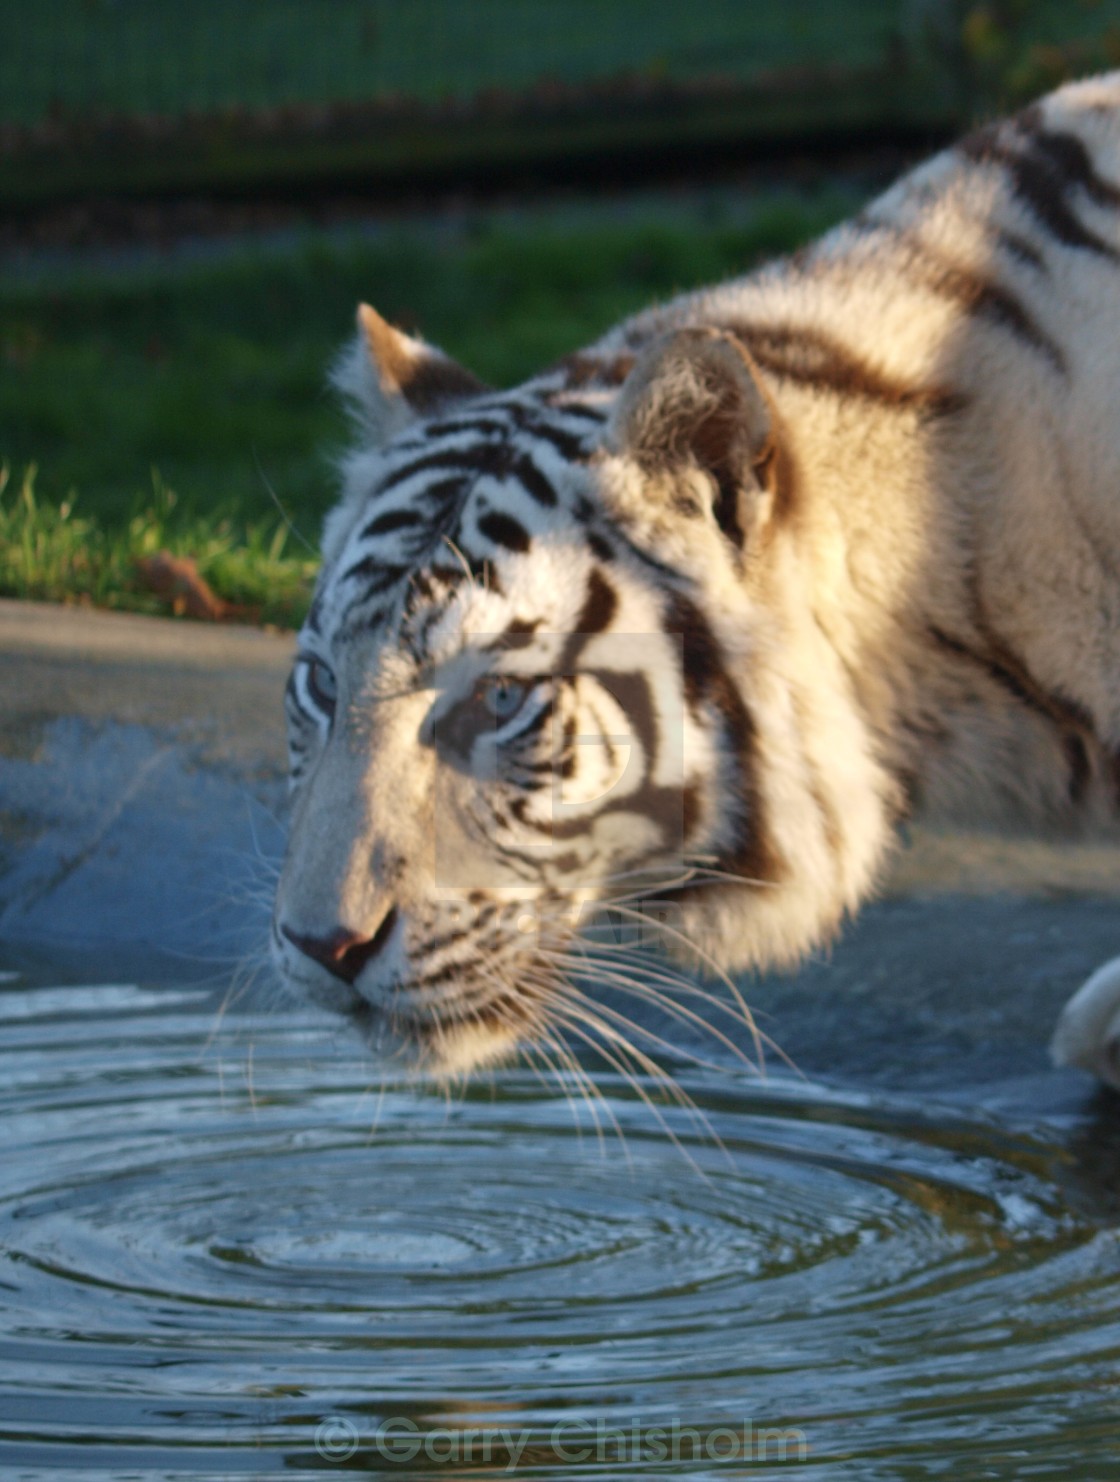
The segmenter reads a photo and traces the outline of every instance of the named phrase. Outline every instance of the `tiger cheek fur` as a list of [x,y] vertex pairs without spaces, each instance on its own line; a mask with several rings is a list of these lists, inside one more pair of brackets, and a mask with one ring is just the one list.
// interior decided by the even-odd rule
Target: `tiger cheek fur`
[[[323,567],[287,693],[295,813],[272,933],[284,978],[438,1070],[458,1070],[587,1023],[577,991],[581,920],[595,903],[671,894],[677,926],[666,943],[695,964],[723,969],[791,963],[828,937],[875,890],[900,820],[910,813],[1115,830],[1120,786],[1120,454],[1113,400],[1120,377],[1120,74],[1070,87],[926,163],[849,222],[791,259],[640,315],[511,392],[492,392],[435,348],[397,332],[366,306],[335,376],[361,434],[343,465],[343,497],[323,529]],[[1099,1046],[1064,1036],[1061,1054],[1109,1074]],[[1078,1023],[1111,1024],[1113,1005],[1094,1002]]]

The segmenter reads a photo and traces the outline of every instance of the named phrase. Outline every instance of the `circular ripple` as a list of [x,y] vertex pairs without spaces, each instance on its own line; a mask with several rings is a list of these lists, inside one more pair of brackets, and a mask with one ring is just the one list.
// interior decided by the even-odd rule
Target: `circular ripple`
[[[512,1072],[452,1103],[405,1085],[369,1089],[364,1059],[296,1019],[228,1031],[207,1049],[211,1007],[202,997],[120,989],[34,990],[13,986],[0,995],[6,1153],[0,1176],[0,1302],[9,1339],[0,1362],[0,1385],[23,1392],[31,1421],[12,1443],[26,1471],[58,1452],[85,1395],[98,1404],[81,1422],[86,1441],[190,1470],[210,1445],[272,1446],[285,1466],[314,1449],[310,1431],[292,1438],[299,1418],[347,1409],[432,1417],[493,1414],[645,1416],[713,1426],[750,1414],[783,1416],[824,1450],[890,1445],[906,1415],[908,1446],[949,1411],[971,1417],[955,1440],[965,1450],[1009,1426],[1053,1429],[1074,1386],[1101,1382],[1118,1335],[1109,1313],[1120,1293],[1114,1235],[1073,1208],[1061,1184],[1064,1150],[986,1119],[748,1080],[731,1069],[681,1077],[701,1114],[645,1105],[627,1084],[599,1076],[607,1100],[594,1116],[528,1076]],[[971,1374],[982,1362],[988,1409],[980,1407]]]

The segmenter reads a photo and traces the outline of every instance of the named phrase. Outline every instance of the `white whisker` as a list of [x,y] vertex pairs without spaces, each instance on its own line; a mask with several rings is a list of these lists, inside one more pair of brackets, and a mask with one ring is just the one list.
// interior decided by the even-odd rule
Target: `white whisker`
[[[596,974],[596,980],[653,1005],[679,1021],[689,1023],[711,1035],[727,1048],[743,1065],[753,1072],[757,1071],[755,1064],[733,1040],[700,1015],[635,979],[609,968],[605,974],[601,971]],[[627,1020],[634,1028],[672,1052],[683,1055],[695,1064],[714,1069],[720,1068],[713,1062],[706,1061],[691,1051],[670,1043],[645,1026]],[[596,1009],[600,1012],[620,1013],[596,1001]]]
[[620,913],[643,924],[651,924],[666,936],[675,941],[706,964],[712,972],[730,991],[742,1015],[754,1042],[759,1074],[765,1074],[765,1055],[762,1035],[746,1002],[737,986],[731,978],[719,965],[711,955],[695,945],[681,932],[667,923],[655,921],[651,923],[641,913],[624,906],[616,906]]
[[[646,1071],[664,1084],[666,1089],[684,1108],[692,1111],[706,1127],[716,1144],[722,1148],[722,1144],[705,1117],[681,1088],[657,1066],[615,1031],[580,1010],[575,1016],[553,1010],[554,1016],[567,1032],[574,1034],[585,1043],[624,1079],[655,1118],[669,1139],[699,1176],[707,1182],[707,1177],[674,1131],[661,1109],[642,1085],[636,1074],[626,1065],[622,1055],[632,1055],[641,1067],[644,1062],[653,1069]],[[615,1055],[591,1035],[592,1028],[614,1045],[620,1054]]]

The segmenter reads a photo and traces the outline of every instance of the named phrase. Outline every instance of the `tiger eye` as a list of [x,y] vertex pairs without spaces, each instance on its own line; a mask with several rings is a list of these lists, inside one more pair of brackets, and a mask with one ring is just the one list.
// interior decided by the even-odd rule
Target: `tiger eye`
[[505,676],[489,676],[481,682],[476,691],[481,702],[489,713],[498,724],[503,724],[512,718],[522,706],[528,693],[528,687],[524,682]]
[[308,662],[308,683],[312,696],[325,712],[333,714],[337,701],[337,681],[333,671],[324,661],[317,657],[313,657]]

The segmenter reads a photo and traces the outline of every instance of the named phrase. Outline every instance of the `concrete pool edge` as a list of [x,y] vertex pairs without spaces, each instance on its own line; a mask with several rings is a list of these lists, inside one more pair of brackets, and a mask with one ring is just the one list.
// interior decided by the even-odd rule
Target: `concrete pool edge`
[[0,601],[0,941],[81,952],[82,946],[119,953],[134,948],[219,964],[237,959],[258,942],[260,912],[246,912],[246,890],[261,900],[267,866],[281,848],[284,771],[282,692],[294,640],[288,635],[43,604]]

